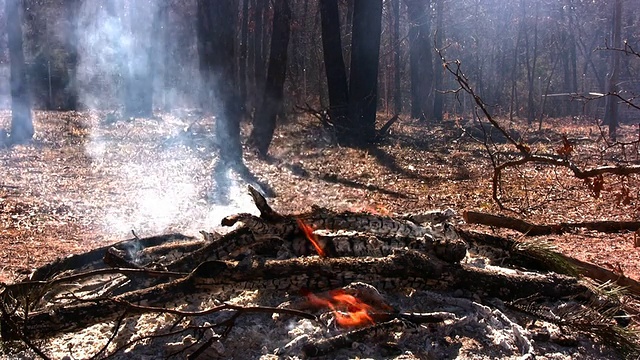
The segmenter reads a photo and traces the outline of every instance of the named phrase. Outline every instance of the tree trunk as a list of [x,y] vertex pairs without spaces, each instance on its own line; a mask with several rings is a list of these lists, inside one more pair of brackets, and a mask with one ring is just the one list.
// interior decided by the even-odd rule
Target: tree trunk
[[[345,26],[346,34],[344,40],[343,55],[345,62],[347,76],[349,76],[351,60],[352,42],[352,34],[354,14],[354,0],[346,0],[345,3],[346,9],[345,20]],[[349,35],[348,38],[346,35]]]
[[[529,43],[529,36],[526,32],[524,36],[525,42],[525,52],[527,68],[528,93],[527,102],[527,120],[529,124],[532,124],[535,119],[535,113],[536,115],[534,98],[535,86],[535,76],[537,63],[538,47],[538,19],[539,11],[538,4],[535,5],[535,14],[533,28],[533,47],[532,49]],[[526,8],[527,4],[523,0],[521,4],[523,11],[523,19],[526,19]]]
[[400,0],[392,0],[393,15],[393,38],[394,60],[394,110],[395,115],[402,113],[402,103],[401,80],[401,69],[400,54],[401,50],[400,43]]
[[198,0],[197,34],[201,76],[204,82],[204,99],[209,103],[205,104],[206,108],[213,110],[216,117],[215,128],[217,142],[220,153],[221,164],[233,167],[242,166],[242,150],[240,139],[239,119],[240,115],[236,86],[234,84],[234,30],[236,12],[234,0],[223,0],[212,2],[205,0]]
[[431,46],[430,26],[431,18],[429,9],[430,7],[430,0],[425,3],[418,0],[407,0],[406,3],[410,22],[409,35],[409,47],[411,88],[411,117],[426,121],[427,116],[433,112],[433,99],[431,95],[433,88],[433,63]]
[[[264,17],[267,0],[256,0],[255,4],[256,4],[254,11],[254,40],[253,38],[254,60],[255,88],[256,94],[262,94],[264,90],[265,70],[265,55],[263,51],[263,45],[265,29],[264,28]],[[259,103],[259,96],[256,96],[255,103]]]
[[[444,100],[442,92],[443,90],[443,74],[444,70],[438,61],[438,63],[434,70],[434,85],[435,89],[434,94],[433,119],[437,121],[443,121],[444,104]],[[438,49],[442,49],[443,45],[444,31],[443,21],[444,13],[444,0],[436,0],[436,20],[435,47]]]
[[348,121],[347,115],[348,107],[348,89],[345,65],[343,58],[340,32],[339,13],[337,0],[320,0],[321,24],[322,33],[323,53],[328,87],[329,101],[329,113],[332,120],[340,129],[344,127]]
[[260,155],[266,156],[272,139],[276,124],[276,119],[281,110],[283,101],[283,94],[287,65],[287,51],[290,35],[290,31],[291,11],[287,0],[275,0],[274,10],[272,37],[269,62],[264,94],[261,106],[255,115],[253,124],[254,126],[250,137],[250,141],[257,149]]
[[249,21],[248,17],[249,13],[249,0],[242,0],[242,13],[241,36],[239,51],[239,102],[242,108],[242,112],[246,115],[247,103],[247,64],[248,42],[248,31]]
[[342,143],[358,146],[364,146],[373,142],[376,137],[375,128],[377,104],[377,87],[381,28],[382,12],[382,0],[355,0],[352,39],[352,48],[350,77],[349,112],[350,126],[348,134],[339,134],[338,140]]
[[66,21],[64,29],[66,33],[65,37],[66,41],[65,46],[68,54],[67,63],[67,71],[65,91],[65,100],[61,108],[63,110],[77,110],[78,104],[77,74],[78,56],[78,50],[77,46],[78,42],[77,32],[78,20],[78,16],[80,4],[79,0],[70,0],[65,2],[65,11]]
[[26,70],[23,51],[22,28],[22,0],[6,0],[6,10],[9,55],[11,66],[11,76],[10,80],[11,88],[12,106],[11,104],[12,116],[10,137],[10,142],[14,144],[24,143],[32,138],[34,134],[34,130],[31,113],[31,105],[26,74]]
[[[125,116],[130,117],[149,117],[153,116],[153,78],[152,51],[153,47],[150,42],[156,42],[155,37],[151,36],[147,39],[143,39],[147,35],[144,29],[143,24],[140,20],[142,12],[148,9],[142,8],[140,3],[135,2],[131,4],[131,30],[133,34],[133,46],[130,46],[128,53],[128,75],[126,82],[124,96],[125,111]],[[153,22],[159,21],[157,12],[154,16]]]
[[[615,142],[617,137],[618,117],[618,99],[614,96],[609,95],[606,99],[605,115],[604,120],[605,124],[608,124],[609,130],[609,137],[611,141]],[[612,46],[618,49],[622,49],[621,31],[622,33],[622,0],[615,0],[612,22]],[[620,59],[621,53],[618,51],[613,51],[611,55],[612,59],[611,70],[610,75],[607,80],[607,90],[608,94],[618,94],[618,86],[617,86],[620,70]]]

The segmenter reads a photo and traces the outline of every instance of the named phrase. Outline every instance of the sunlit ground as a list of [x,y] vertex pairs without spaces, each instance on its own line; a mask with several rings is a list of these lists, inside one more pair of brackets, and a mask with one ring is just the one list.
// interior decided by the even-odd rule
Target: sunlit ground
[[[106,113],[35,112],[36,135],[32,144],[0,150],[0,281],[12,281],[19,275],[58,257],[85,251],[131,237],[132,230],[141,237],[173,232],[197,235],[200,230],[211,230],[217,228],[222,217],[239,212],[256,212],[243,184],[234,173],[215,174],[214,117],[202,117],[183,111],[175,114],[158,114],[155,119],[117,119]],[[394,127],[388,139],[378,146],[367,149],[349,149],[330,143],[331,137],[314,118],[301,118],[279,126],[274,137],[269,160],[259,160],[249,151],[245,151],[245,162],[259,179],[270,184],[277,196],[269,200],[276,210],[285,213],[300,212],[317,205],[339,210],[383,209],[390,212],[402,213],[451,207],[460,213],[466,209],[500,213],[491,196],[491,166],[484,147],[461,133],[457,119],[449,119],[439,126],[402,118]],[[505,172],[505,205],[527,210],[520,214],[505,212],[541,224],[561,221],[635,220],[640,206],[637,195],[638,179],[606,178],[602,196],[594,198],[584,182],[573,178],[568,171],[534,165]],[[565,253],[638,278],[640,258],[634,246],[634,234],[577,233],[545,238]],[[531,133],[536,151],[553,152],[562,145],[562,133],[581,140],[575,147],[575,156],[581,166],[599,165],[605,154],[609,159],[619,155],[602,152],[591,123],[569,120],[545,121],[545,133]],[[7,129],[10,123],[9,112],[0,112],[0,127]],[[637,139],[637,127],[622,128],[623,135]],[[632,195],[628,202],[620,202],[620,194],[627,187]],[[217,185],[227,176],[227,191],[221,196]],[[638,148],[627,148],[625,157],[638,158]]]

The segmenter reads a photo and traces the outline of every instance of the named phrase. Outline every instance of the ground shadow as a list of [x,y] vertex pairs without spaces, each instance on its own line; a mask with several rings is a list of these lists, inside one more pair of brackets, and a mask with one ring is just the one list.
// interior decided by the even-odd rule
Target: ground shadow
[[379,164],[385,167],[391,172],[399,174],[408,178],[416,180],[420,180],[429,185],[434,185],[443,181],[443,178],[439,176],[426,176],[410,170],[404,168],[399,165],[394,157],[383,150],[376,146],[370,146],[367,150],[369,154],[373,156]]

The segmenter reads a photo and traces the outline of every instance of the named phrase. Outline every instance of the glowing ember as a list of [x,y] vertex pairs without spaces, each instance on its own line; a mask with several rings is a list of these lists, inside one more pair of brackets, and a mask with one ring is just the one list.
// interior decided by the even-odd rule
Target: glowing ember
[[327,307],[332,310],[339,325],[345,327],[356,327],[370,325],[374,323],[374,321],[370,314],[372,307],[353,296],[348,294],[341,290],[337,290],[329,293],[329,298],[323,298],[311,293],[307,294],[308,300],[314,305],[320,307]]
[[297,221],[298,225],[305,235],[305,236],[312,244],[320,257],[326,257],[326,253],[325,252],[319,244],[316,235],[312,232],[314,231],[312,227],[304,223],[301,219],[297,219]]

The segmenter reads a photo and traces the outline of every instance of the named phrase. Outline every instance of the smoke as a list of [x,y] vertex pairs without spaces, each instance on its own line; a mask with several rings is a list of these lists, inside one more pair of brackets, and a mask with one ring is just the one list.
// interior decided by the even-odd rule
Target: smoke
[[[211,229],[219,224],[222,217],[239,212],[256,212],[244,184],[227,173],[214,174],[215,152],[211,145],[215,139],[204,125],[193,131],[190,126],[203,120],[187,116],[186,110],[177,115],[162,114],[161,119],[126,119],[118,113],[107,113],[99,111],[120,109],[130,89],[125,89],[126,75],[146,73],[152,65],[147,56],[140,56],[157,38],[158,34],[153,34],[152,25],[158,6],[156,1],[114,0],[110,1],[84,1],[81,9],[78,33],[79,51],[78,83],[81,103],[92,112],[90,139],[85,151],[91,157],[93,172],[108,179],[107,188],[113,199],[108,199],[104,217],[99,220],[105,232],[112,236],[124,236],[134,229],[140,236],[173,231],[188,233]],[[197,87],[192,78],[176,79],[189,83],[193,96],[180,91],[179,86],[158,78],[150,88],[143,80],[134,82],[154,91],[153,101],[155,109],[167,101],[177,101],[170,104],[174,110],[190,106],[183,101],[188,98],[197,99]],[[224,185],[228,191],[225,203],[219,204],[212,192],[218,178],[228,179]],[[181,68],[171,76],[185,76],[198,71],[196,62],[183,64],[188,68]],[[185,42],[183,53],[193,52],[193,46]],[[96,196],[104,196],[104,189],[96,189]],[[156,54],[154,61],[168,54]],[[171,56],[183,56],[172,51]],[[175,6],[188,6],[185,2]],[[145,89],[139,89],[136,93],[143,93]]]

